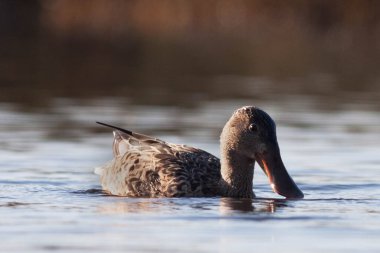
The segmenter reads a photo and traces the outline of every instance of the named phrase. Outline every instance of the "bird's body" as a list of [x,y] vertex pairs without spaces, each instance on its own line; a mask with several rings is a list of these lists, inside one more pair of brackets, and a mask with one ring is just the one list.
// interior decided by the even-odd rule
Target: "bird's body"
[[136,197],[180,197],[184,196],[193,197],[213,196],[219,194],[218,189],[218,185],[220,178],[220,162],[218,158],[202,150],[183,145],[170,144],[160,140],[138,134],[128,135],[118,130],[114,132],[115,137],[114,142],[114,159],[105,166],[101,174],[101,180],[103,188],[110,193],[114,195]]
[[[151,137],[99,122],[98,123],[115,129],[113,146],[114,158],[100,170],[102,189],[113,195],[133,197],[195,197],[218,196],[241,197],[250,198],[254,197],[252,186],[254,164],[256,159],[269,177],[272,184],[279,182],[281,189],[273,189],[277,192],[288,197],[303,197],[302,193],[293,182],[282,163],[279,152],[275,135],[274,123],[266,113],[254,107],[243,107],[235,112],[224,128],[221,137],[221,160],[206,151],[184,145],[173,144]],[[254,123],[271,129],[263,129],[263,133],[244,129],[251,128],[254,120],[263,122]],[[268,150],[273,150],[275,163],[271,166],[271,155],[268,163]],[[277,174],[284,178],[284,183],[273,177]],[[259,142],[263,138],[268,141],[268,145]],[[271,171],[273,166],[278,167],[278,172]]]

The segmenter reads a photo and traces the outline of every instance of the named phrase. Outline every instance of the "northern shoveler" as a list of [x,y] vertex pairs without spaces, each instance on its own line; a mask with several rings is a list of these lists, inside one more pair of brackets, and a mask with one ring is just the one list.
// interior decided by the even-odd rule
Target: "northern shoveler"
[[255,106],[245,106],[235,111],[222,130],[220,142],[221,159],[203,150],[188,146],[168,143],[158,139],[99,122],[97,123],[114,129],[114,140],[113,145],[114,159],[97,171],[101,178],[101,183],[104,190],[113,195],[135,197],[194,197],[217,196],[248,198],[254,198],[253,185],[254,163],[258,163],[268,177],[273,191],[288,198],[303,198],[303,194],[289,175],[282,161],[276,135],[276,128],[275,123],[267,113]]

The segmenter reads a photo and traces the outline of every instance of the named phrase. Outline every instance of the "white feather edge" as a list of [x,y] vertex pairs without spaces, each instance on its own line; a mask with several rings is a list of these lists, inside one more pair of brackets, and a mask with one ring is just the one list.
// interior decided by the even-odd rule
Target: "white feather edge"
[[104,171],[104,167],[95,167],[94,169],[94,173],[101,176],[102,175]]
[[[113,145],[114,157],[121,156],[119,155],[124,155],[128,150],[129,149],[128,147],[129,143],[116,131],[113,131],[114,139]],[[101,176],[103,175],[105,168],[112,162],[108,162],[106,165],[94,168],[94,173]]]

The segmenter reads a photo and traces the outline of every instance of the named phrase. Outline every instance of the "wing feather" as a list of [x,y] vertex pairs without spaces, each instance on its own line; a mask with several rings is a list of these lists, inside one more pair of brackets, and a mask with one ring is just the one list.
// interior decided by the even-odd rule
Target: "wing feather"
[[169,197],[188,196],[205,196],[217,194],[218,183],[220,178],[220,164],[219,159],[203,150],[187,146],[167,143],[159,139],[133,132],[106,124],[99,123],[114,129],[114,140],[113,145],[114,159],[103,167],[103,171],[101,178],[103,189],[114,195],[140,197],[150,197],[165,196]]

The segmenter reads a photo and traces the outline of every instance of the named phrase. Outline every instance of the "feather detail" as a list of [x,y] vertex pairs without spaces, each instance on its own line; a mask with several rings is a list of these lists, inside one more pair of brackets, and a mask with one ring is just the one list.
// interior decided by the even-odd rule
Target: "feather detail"
[[113,195],[136,197],[160,197],[164,196],[168,197],[191,196],[212,196],[217,194],[218,184],[220,180],[220,163],[218,158],[202,150],[183,145],[171,144],[155,138],[125,130],[108,125],[115,129],[113,145],[114,157],[111,161],[102,167],[100,175],[102,187],[107,192]]
[[97,167],[95,168],[94,169],[94,173],[101,176],[103,173],[104,168],[102,167]]

